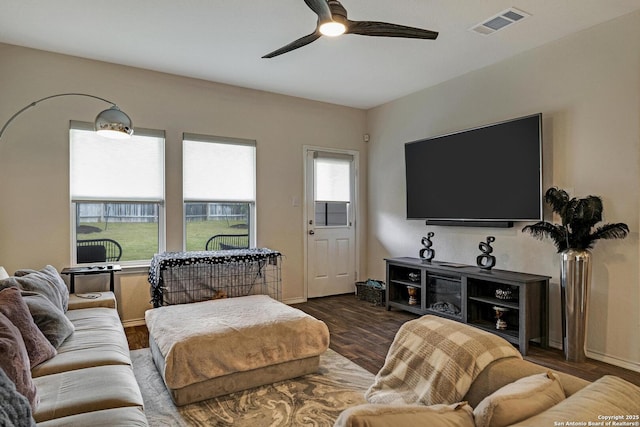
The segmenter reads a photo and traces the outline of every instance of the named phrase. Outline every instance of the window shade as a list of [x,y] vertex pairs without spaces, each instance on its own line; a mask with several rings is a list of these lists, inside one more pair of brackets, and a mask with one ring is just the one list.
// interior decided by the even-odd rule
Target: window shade
[[314,158],[315,184],[315,201],[335,201],[348,202],[351,200],[350,179],[350,172],[352,156],[319,157]]
[[200,137],[193,135],[185,135],[183,143],[183,197],[185,201],[226,201],[233,202],[238,201],[251,202],[255,200],[255,141],[224,139],[217,140],[212,137]]
[[73,201],[111,200],[116,201],[162,201],[164,197],[164,132],[142,132],[136,128],[137,133],[130,139],[118,140],[101,137],[82,123],[73,122],[70,131],[70,175],[71,197]]

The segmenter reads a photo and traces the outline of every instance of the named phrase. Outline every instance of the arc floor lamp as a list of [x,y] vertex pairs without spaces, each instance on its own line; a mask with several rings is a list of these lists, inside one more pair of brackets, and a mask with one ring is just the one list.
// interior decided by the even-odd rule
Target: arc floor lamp
[[67,96],[81,96],[88,97],[100,100],[112,105],[111,107],[99,113],[95,120],[95,129],[98,134],[111,138],[120,139],[131,137],[134,131],[132,122],[129,116],[118,108],[116,104],[106,99],[93,95],[81,93],[63,93],[45,97],[35,101],[22,108],[9,119],[0,130],[0,140],[4,132],[11,122],[18,116],[30,108],[34,107],[39,103],[43,101],[58,97]]

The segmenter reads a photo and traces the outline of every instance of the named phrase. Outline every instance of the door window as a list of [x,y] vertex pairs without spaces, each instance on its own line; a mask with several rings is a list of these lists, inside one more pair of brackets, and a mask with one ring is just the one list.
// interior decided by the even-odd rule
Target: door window
[[314,187],[315,223],[316,227],[331,226],[349,226],[351,194],[351,172],[352,156],[342,155],[336,155],[329,153],[315,153],[314,160]]

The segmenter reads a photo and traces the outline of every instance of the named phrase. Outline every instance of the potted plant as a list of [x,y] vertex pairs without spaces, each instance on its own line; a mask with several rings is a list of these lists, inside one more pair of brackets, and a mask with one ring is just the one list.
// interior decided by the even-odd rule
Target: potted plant
[[571,198],[566,191],[552,186],[545,194],[544,199],[552,208],[553,212],[559,215],[562,223],[556,224],[544,221],[525,226],[522,230],[539,239],[546,237],[551,238],[562,257],[560,277],[564,303],[564,317],[565,323],[564,346],[565,358],[570,361],[583,362],[586,358],[584,350],[586,331],[586,320],[591,271],[591,255],[590,251],[598,240],[625,238],[630,231],[625,223],[615,223],[596,226],[602,220],[603,206],[601,198],[596,196],[588,196],[584,198]]

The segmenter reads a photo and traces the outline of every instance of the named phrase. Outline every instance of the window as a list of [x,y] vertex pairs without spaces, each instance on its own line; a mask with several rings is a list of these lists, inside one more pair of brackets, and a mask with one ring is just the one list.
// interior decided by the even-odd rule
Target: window
[[[254,141],[189,134],[183,136],[183,186],[185,233],[185,249],[189,251],[198,250],[215,250],[255,246],[255,208],[256,178],[255,165],[256,145]],[[230,237],[212,237],[221,235]]]
[[96,134],[89,123],[72,122],[70,132],[70,191],[72,207],[73,241],[72,253],[77,264],[108,262],[131,263],[150,260],[154,254],[164,250],[164,132],[137,128],[136,133],[131,139],[121,140],[109,139]]
[[315,213],[315,223],[317,227],[328,226],[349,226],[349,213],[351,197],[351,172],[352,156],[328,153],[315,153],[314,160],[314,191]]

